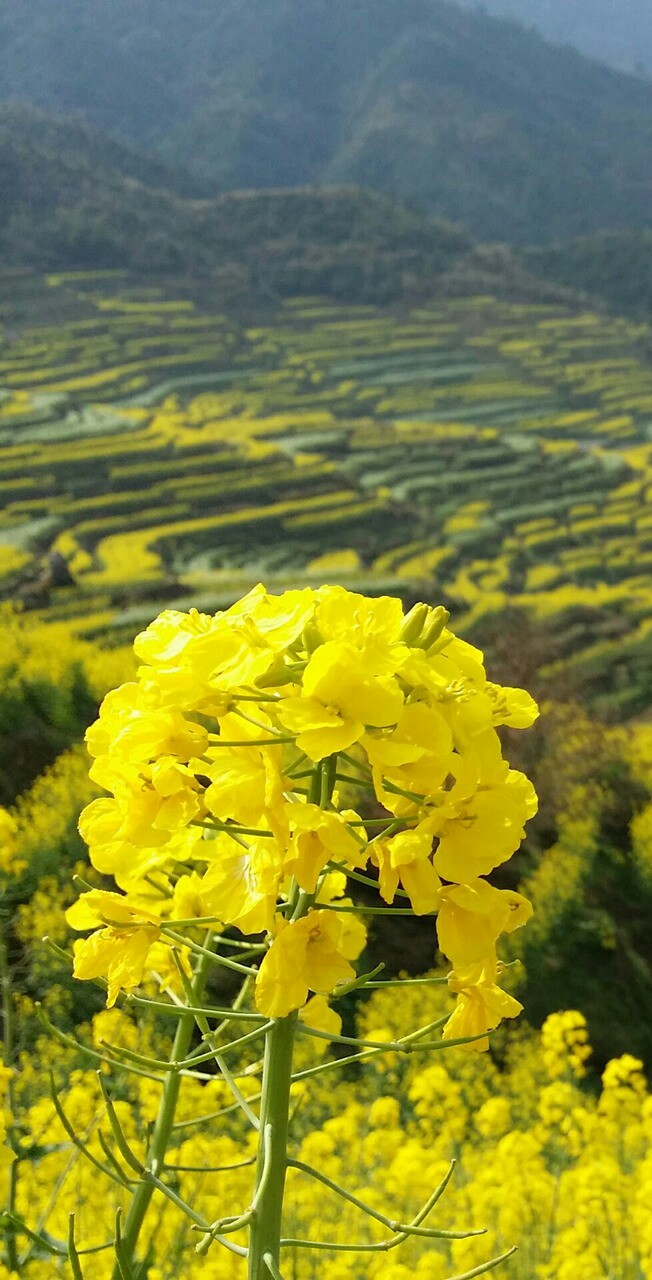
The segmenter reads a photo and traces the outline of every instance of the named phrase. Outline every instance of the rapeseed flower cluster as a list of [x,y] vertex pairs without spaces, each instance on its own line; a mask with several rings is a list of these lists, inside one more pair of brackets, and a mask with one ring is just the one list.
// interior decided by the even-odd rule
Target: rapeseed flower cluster
[[298,590],[272,596],[260,585],[229,609],[214,615],[166,610],[136,639],[137,677],[109,694],[87,736],[92,780],[110,794],[87,805],[79,823],[96,871],[113,877],[120,892],[85,892],[67,915],[72,927],[93,933],[75,944],[75,976],[108,981],[108,1006],[143,982],[154,947],[178,948],[183,932],[196,920],[269,940],[254,981],[257,1011],[274,1019],[306,1007],[310,994],[326,997],[355,979],[354,963],[365,947],[365,930],[345,893],[358,881],[378,887],[384,903],[422,915],[437,914],[438,946],[452,965],[448,986],[458,999],[442,1035],[486,1049],[488,1031],[520,1011],[519,1001],[501,987],[497,940],[526,922],[532,908],[519,893],[495,888],[486,877],[515,853],[538,803],[531,782],[504,760],[497,728],[531,726],[538,709],[527,693],[488,681],[480,651],[452,634],[445,609],[418,604],[406,615],[399,599],[370,599],[338,587]]

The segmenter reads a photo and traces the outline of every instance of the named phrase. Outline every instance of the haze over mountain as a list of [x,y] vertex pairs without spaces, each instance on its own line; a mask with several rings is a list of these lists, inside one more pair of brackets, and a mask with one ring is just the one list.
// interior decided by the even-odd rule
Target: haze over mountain
[[100,4],[79,0],[0,0],[0,99],[20,98],[57,112],[76,112],[107,132],[153,150],[169,165],[181,165],[213,190],[343,184],[362,185],[417,204],[463,225],[480,239],[528,243],[588,233],[596,229],[652,225],[652,85],[594,63],[570,49],[555,47],[521,26],[439,0],[241,0],[105,0]]
[[471,8],[483,8],[491,14],[516,18],[527,25],[536,27],[544,36],[554,41],[571,44],[584,53],[629,71],[637,71],[652,74],[652,6],[648,0],[480,0],[458,0],[462,4]]

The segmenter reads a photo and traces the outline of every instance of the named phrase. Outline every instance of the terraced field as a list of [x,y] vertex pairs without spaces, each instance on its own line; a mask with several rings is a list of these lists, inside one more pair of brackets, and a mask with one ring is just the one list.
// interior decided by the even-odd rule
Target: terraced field
[[[652,334],[629,321],[484,298],[441,299],[424,309],[392,312],[298,298],[253,324],[211,313],[210,298],[143,284],[117,272],[5,279],[0,289],[0,591],[53,620],[67,619],[73,629],[108,644],[135,631],[161,602],[217,608],[263,576],[271,585],[339,579],[363,589],[445,599],[465,634],[498,642],[507,609],[539,684],[570,689],[609,717],[632,714],[652,705]],[[63,559],[73,579],[64,583]]]

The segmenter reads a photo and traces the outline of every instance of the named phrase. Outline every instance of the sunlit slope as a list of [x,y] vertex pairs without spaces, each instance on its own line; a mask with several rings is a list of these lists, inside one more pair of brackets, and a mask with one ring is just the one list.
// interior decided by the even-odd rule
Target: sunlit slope
[[[192,301],[111,273],[4,284],[5,335],[0,357],[0,578],[4,595],[17,595],[50,618],[67,618],[82,634],[126,638],[164,602],[218,608],[262,576],[273,585],[341,579],[369,590],[444,598],[469,636],[499,635],[505,610],[518,608],[533,679],[582,694],[601,712],[618,716],[652,703],[652,509],[652,368],[647,361],[648,331],[623,320],[481,298],[447,299],[403,313],[296,299],[254,329],[202,309]],[[55,550],[67,561],[75,583],[57,586],[62,574],[42,569],[44,554]]]

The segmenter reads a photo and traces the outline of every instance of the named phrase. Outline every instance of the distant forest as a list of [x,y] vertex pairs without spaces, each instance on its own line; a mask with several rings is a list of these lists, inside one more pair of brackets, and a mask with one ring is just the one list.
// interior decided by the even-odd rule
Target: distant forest
[[23,100],[52,113],[75,114],[112,136],[157,153],[159,160],[186,173],[185,195],[212,194],[245,188],[354,185],[372,188],[458,223],[479,240],[531,244],[625,227],[652,225],[652,84],[596,63],[569,48],[553,45],[519,24],[440,0],[237,0],[219,4],[211,0],[108,0],[92,5],[87,0],[0,0],[0,100]]

